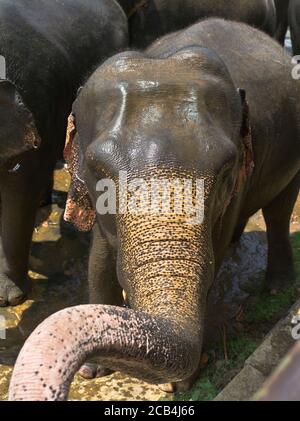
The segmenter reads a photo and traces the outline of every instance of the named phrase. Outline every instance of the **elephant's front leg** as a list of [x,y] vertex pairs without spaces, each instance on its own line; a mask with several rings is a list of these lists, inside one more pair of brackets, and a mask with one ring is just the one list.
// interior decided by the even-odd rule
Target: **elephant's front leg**
[[[98,225],[95,226],[93,230],[93,235],[90,253],[88,277],[89,281],[89,298],[90,304],[98,304],[119,306],[123,305],[122,290],[117,280],[116,269],[116,260],[113,251],[99,229]],[[101,366],[96,358],[84,364],[79,371],[79,373],[83,378],[88,379],[105,376],[111,374],[112,371]]]
[[20,175],[7,175],[1,182],[1,233],[0,256],[0,306],[15,305],[19,304],[27,293],[29,289],[30,285],[27,274],[28,268],[28,261],[31,241],[39,198],[39,189],[35,181],[27,178],[26,175],[18,174]]
[[99,226],[96,224],[93,229],[92,242],[90,251],[88,272],[89,286],[89,300],[90,304],[98,304],[119,306],[123,305],[122,290],[117,279],[116,264],[116,260],[114,252],[101,232]]
[[295,276],[293,260],[293,254],[289,238],[290,228],[290,219],[299,193],[300,179],[300,172],[296,176],[280,195],[272,201],[273,202],[263,209],[263,212],[267,227],[268,245],[268,262],[266,279],[267,283],[267,289],[272,292],[275,293],[283,289],[293,281]]

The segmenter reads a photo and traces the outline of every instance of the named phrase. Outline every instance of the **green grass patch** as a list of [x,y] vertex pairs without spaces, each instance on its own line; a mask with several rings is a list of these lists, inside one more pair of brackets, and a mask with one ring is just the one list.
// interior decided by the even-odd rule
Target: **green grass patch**
[[241,334],[240,337],[232,339],[227,342],[227,348],[228,358],[226,361],[219,345],[217,351],[208,352],[209,358],[209,365],[203,370],[201,378],[197,381],[191,391],[184,393],[176,393],[172,399],[176,401],[210,401],[214,399],[222,389],[240,370],[243,366],[244,362],[254,351],[258,347],[258,342]]
[[300,234],[296,233],[291,238],[292,248],[293,246],[295,268],[296,272],[296,282],[292,285],[274,296],[264,292],[260,292],[250,303],[246,312],[246,321],[252,324],[267,323],[275,323],[295,302],[299,296],[300,278]]
[[247,309],[246,316],[246,322],[253,324],[271,322],[276,318],[281,315],[290,308],[295,301],[297,297],[297,287],[290,287],[275,296],[271,296],[267,293],[262,293],[256,298],[254,303]]

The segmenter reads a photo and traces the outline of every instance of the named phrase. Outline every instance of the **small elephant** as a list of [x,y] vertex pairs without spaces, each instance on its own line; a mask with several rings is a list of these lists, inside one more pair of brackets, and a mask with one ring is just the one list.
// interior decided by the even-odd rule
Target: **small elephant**
[[128,42],[128,25],[126,17],[119,4],[112,0],[22,0],[16,1],[0,0],[0,52],[1,60],[0,89],[0,180],[1,214],[0,269],[0,306],[13,305],[20,303],[28,291],[30,286],[27,276],[28,268],[28,259],[36,212],[45,191],[51,191],[53,169],[64,148],[67,119],[78,89],[90,72],[105,59],[126,47]]
[[291,34],[292,46],[294,55],[300,55],[300,1],[298,0],[290,0],[289,5],[288,16]]
[[[153,383],[189,384],[197,376],[201,353],[207,296],[230,243],[241,235],[249,217],[262,208],[267,227],[269,248],[266,288],[275,292],[294,280],[292,251],[289,239],[289,222],[299,190],[300,176],[300,84],[291,77],[292,66],[290,58],[276,42],[262,32],[244,24],[210,18],[180,32],[163,37],[143,53],[130,51],[114,56],[97,69],[82,90],[73,106],[74,125],[67,153],[72,175],[72,185],[66,215],[82,229],[90,229],[94,224],[89,277],[92,304],[63,310],[44,321],[27,340],[17,360],[10,386],[9,399],[14,400],[65,400],[75,371],[91,356],[98,355],[104,368],[118,370]],[[107,203],[115,197],[116,191],[121,192],[116,208],[103,213],[103,194]],[[126,294],[128,308],[118,306],[122,301],[122,289]],[[164,183],[156,196],[154,186],[160,182]],[[138,185],[142,194],[135,203]],[[109,195],[104,185],[111,186]]]
[[275,35],[275,39],[283,46],[285,42],[285,39],[287,31],[289,25],[288,20],[288,16],[289,0],[274,0],[276,8],[277,21]]
[[182,0],[118,0],[120,4],[124,9],[129,19],[129,23],[130,41],[131,45],[137,48],[144,48],[148,46],[159,37],[173,31],[179,30],[185,28],[201,19],[212,17],[218,17],[236,21],[241,21],[258,28],[273,36],[275,31],[276,21],[276,12],[273,0]]

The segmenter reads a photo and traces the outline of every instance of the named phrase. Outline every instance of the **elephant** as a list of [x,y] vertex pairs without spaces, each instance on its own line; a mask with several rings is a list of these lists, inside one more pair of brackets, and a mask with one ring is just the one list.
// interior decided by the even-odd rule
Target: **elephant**
[[300,55],[300,1],[298,0],[290,0],[289,5],[288,15],[291,34],[292,46],[294,55]]
[[12,2],[8,0],[0,0],[0,53],[1,59],[0,102],[1,106],[0,119],[0,154],[1,237],[0,248],[0,306],[17,305],[23,300],[31,287],[27,276],[29,254],[36,212],[42,199],[47,191],[51,191],[54,166],[58,158],[62,156],[65,142],[67,122],[78,89],[87,77],[100,63],[111,55],[123,50],[128,44],[128,26],[127,19],[120,5],[113,0],[31,0],[19,0]]
[[159,37],[168,33],[185,28],[201,19],[212,17],[218,17],[247,23],[264,31],[273,36],[275,32],[276,22],[276,12],[273,0],[231,0],[230,2],[227,0],[118,0],[128,17],[129,21],[130,43],[134,48],[144,49]]
[[289,24],[288,21],[288,16],[289,0],[274,0],[276,9],[277,20],[275,36],[275,39],[277,39],[279,43],[283,46],[285,42],[285,39]]
[[[89,264],[90,304],[65,309],[45,320],[31,335],[18,356],[10,385],[9,400],[65,400],[74,373],[91,357],[98,355],[103,368],[117,370],[152,383],[173,385],[175,389],[190,385],[198,373],[201,354],[207,296],[229,245],[239,239],[250,216],[262,209],[266,223],[269,249],[265,288],[275,294],[294,281],[294,272],[292,251],[289,239],[289,222],[299,190],[300,176],[300,86],[291,76],[292,67],[290,58],[277,42],[262,32],[245,24],[218,19],[208,19],[158,40],[144,52],[127,51],[110,58],[97,69],[80,92],[74,104],[66,156],[72,176],[72,181],[65,218],[83,230],[94,230]],[[156,182],[163,182],[162,188],[155,194]]]

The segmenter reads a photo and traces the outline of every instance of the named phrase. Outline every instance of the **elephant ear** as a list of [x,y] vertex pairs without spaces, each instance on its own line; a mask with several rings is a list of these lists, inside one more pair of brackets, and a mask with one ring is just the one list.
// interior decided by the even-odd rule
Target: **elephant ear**
[[246,176],[250,176],[254,169],[254,157],[252,137],[252,131],[250,121],[250,116],[249,105],[247,99],[245,90],[239,88],[239,91],[242,103],[242,114],[243,112],[242,118],[241,135],[244,147],[245,163]]
[[68,120],[68,124],[66,144],[64,152],[64,157],[71,176],[71,182],[64,217],[65,221],[70,222],[80,231],[86,232],[91,230],[96,220],[96,213],[91,202],[89,194],[83,176],[83,156],[80,150],[80,146],[78,140],[78,136],[76,136],[76,125],[74,116],[71,114]]
[[247,99],[245,90],[241,89],[237,89],[240,96],[242,105],[242,123],[241,127],[240,132],[242,143],[242,149],[241,166],[239,171],[239,175],[237,181],[235,191],[236,195],[240,191],[241,187],[252,174],[255,166],[254,161],[254,155],[252,139],[252,133],[250,119],[249,105]]

